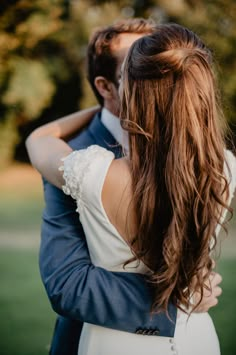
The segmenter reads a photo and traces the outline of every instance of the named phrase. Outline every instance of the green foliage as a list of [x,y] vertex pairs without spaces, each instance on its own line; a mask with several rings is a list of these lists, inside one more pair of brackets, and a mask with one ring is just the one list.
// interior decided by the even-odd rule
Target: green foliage
[[[37,118],[44,108],[48,106],[55,91],[55,85],[50,79],[49,72],[43,64],[37,61],[15,57],[11,64],[13,68],[6,93],[2,96],[2,102],[8,106],[14,106],[17,110],[19,112],[29,119]],[[32,85],[31,83],[35,83],[37,85]]]
[[[1,1],[0,20],[0,119],[1,125],[0,138],[1,144],[5,146],[5,154],[1,156],[1,161],[10,159],[12,152],[18,141],[17,136],[29,122],[36,122],[34,126],[78,109],[79,102],[84,107],[94,103],[95,99],[86,81],[86,77],[84,69],[84,61],[88,39],[94,28],[112,23],[117,19],[137,16],[150,17],[159,22],[174,21],[189,27],[198,33],[213,50],[220,68],[219,72],[220,86],[223,92],[226,115],[232,125],[236,123],[234,112],[236,111],[236,64],[235,59],[236,45],[236,2],[232,0],[167,0],[119,0],[115,1],[101,0],[84,0],[76,1],[54,0],[22,0],[8,1]],[[4,139],[7,135],[10,139],[5,143]],[[81,86],[85,94],[82,96]]]
[[[4,2],[0,15],[0,50],[1,54],[0,63],[0,118],[1,126],[0,137],[1,145],[7,146],[5,155],[1,155],[1,165],[12,156],[14,147],[18,141],[17,136],[20,129],[30,121],[37,120],[41,117],[49,121],[54,118],[55,108],[50,111],[51,117],[45,117],[45,112],[60,102],[60,96],[69,97],[68,102],[71,106],[71,99],[72,95],[68,92],[61,94],[68,82],[72,82],[77,91],[73,97],[75,107],[81,94],[79,84],[80,71],[79,66],[80,56],[71,51],[75,38],[71,36],[70,19],[68,11],[68,6],[63,0],[37,0],[33,2],[29,0],[20,0],[12,2]],[[58,104],[57,114],[60,115],[70,108],[65,109]],[[8,135],[8,142],[4,139]]]
[[225,112],[229,122],[236,124],[236,118],[235,114],[236,108],[236,46],[236,2],[233,0],[197,0],[199,1],[188,0],[182,1],[182,6],[180,6],[171,11],[171,4],[175,2],[173,0],[168,2],[168,8],[166,1],[160,1],[165,9],[169,12],[169,16],[172,21],[178,22],[190,28],[200,35],[208,46],[212,49],[216,60],[219,74],[219,82],[220,88],[223,94],[225,106]]
[[8,163],[12,161],[12,153],[16,144],[18,143],[18,135],[16,130],[15,117],[15,116],[9,113],[7,118],[4,122],[0,122],[0,150],[1,154],[0,165],[0,169],[2,168]]

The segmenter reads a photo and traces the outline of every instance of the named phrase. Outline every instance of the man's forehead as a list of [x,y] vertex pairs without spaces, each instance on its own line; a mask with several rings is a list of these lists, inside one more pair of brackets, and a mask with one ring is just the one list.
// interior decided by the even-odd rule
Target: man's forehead
[[132,45],[134,41],[144,36],[146,34],[134,33],[122,33],[115,37],[113,43],[112,41],[112,45],[113,49],[124,47],[128,48]]
[[115,38],[111,45],[111,49],[113,53],[118,59],[119,61],[123,61],[123,60],[132,44],[138,39],[144,36],[146,34],[130,33],[121,33]]

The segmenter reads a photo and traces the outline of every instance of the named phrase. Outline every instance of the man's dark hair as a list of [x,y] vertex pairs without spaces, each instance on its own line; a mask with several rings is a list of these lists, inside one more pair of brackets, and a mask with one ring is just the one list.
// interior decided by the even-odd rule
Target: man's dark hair
[[88,46],[87,55],[87,71],[88,79],[95,95],[102,106],[103,104],[103,97],[99,93],[94,85],[94,81],[97,76],[103,76],[108,80],[116,84],[116,79],[115,75],[117,64],[117,59],[113,53],[112,48],[112,43],[119,35],[124,33],[141,34],[147,35],[153,32],[156,28],[156,24],[152,20],[148,20],[136,18],[137,19],[122,20],[118,22],[113,25],[99,29],[93,34]]

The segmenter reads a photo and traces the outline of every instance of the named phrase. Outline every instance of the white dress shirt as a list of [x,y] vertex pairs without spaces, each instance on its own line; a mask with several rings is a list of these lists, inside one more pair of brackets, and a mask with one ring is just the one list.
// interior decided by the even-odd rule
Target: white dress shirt
[[129,150],[128,133],[127,131],[123,130],[120,124],[120,120],[117,116],[113,115],[110,111],[105,108],[103,108],[101,112],[101,121],[106,128],[120,145],[123,147],[125,153],[128,154]]

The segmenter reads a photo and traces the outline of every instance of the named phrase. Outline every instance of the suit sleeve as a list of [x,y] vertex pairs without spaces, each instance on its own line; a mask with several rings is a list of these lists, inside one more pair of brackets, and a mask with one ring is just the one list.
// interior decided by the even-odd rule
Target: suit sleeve
[[106,327],[133,333],[148,329],[156,330],[154,335],[166,336],[170,337],[174,335],[176,315],[176,310],[170,303],[169,308],[169,319],[165,313],[160,313],[150,316],[151,300],[151,290],[142,275],[132,273],[112,273],[106,270],[92,265],[86,243],[84,233],[77,214],[74,200],[52,185],[44,180],[44,191],[46,207],[43,215],[42,236],[39,259],[41,276],[53,308],[58,313],[69,318]]

